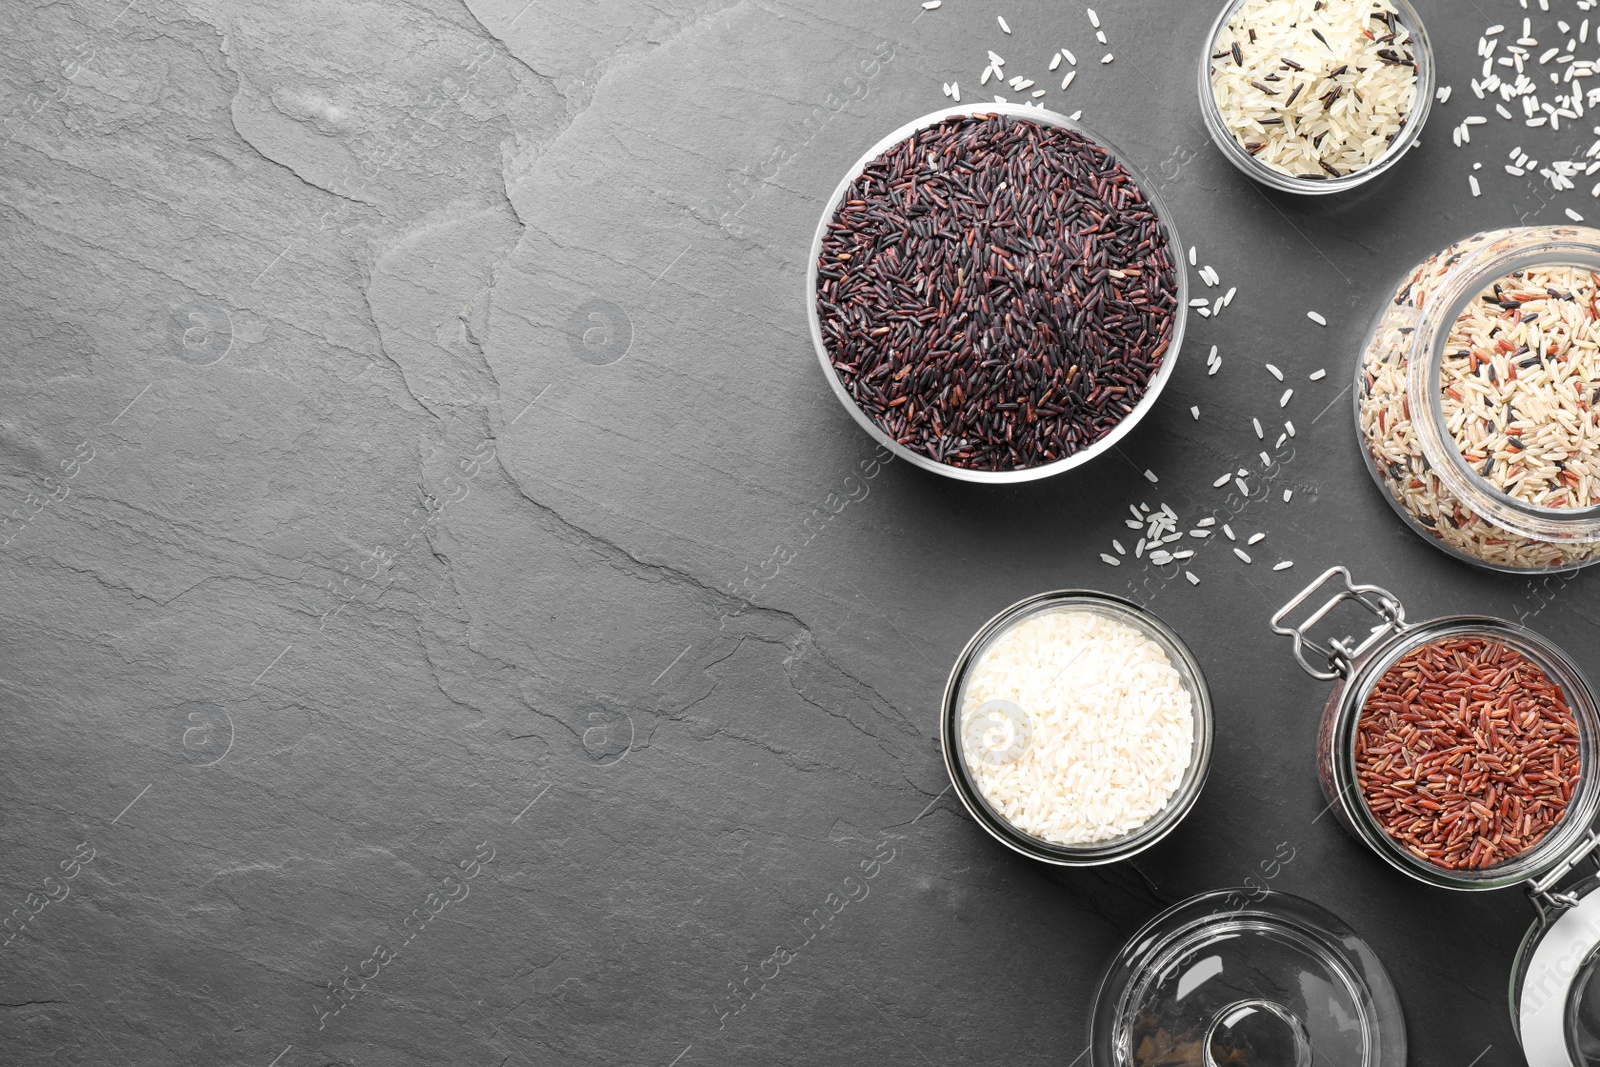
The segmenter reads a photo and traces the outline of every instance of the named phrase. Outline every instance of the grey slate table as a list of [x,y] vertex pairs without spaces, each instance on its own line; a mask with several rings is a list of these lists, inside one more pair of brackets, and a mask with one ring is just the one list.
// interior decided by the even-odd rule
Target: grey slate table
[[[1404,999],[1415,1065],[1518,1064],[1504,981],[1531,910],[1517,892],[1452,895],[1403,880],[1325,819],[1311,759],[1324,686],[1300,674],[1266,616],[1322,567],[1341,561],[1402,596],[1414,618],[1468,610],[1526,619],[1600,673],[1592,579],[1518,580],[1474,572],[1421,543],[1392,516],[1360,465],[1345,388],[1365,326],[1390,279],[1454,237],[1594,203],[1501,169],[1513,144],[1542,159],[1582,154],[1589,125],[1553,134],[1494,119],[1457,150],[1448,131],[1480,105],[1468,90],[1478,30],[1525,14],[1505,0],[1426,5],[1450,99],[1393,175],[1332,204],[1265,195],[1226,165],[1200,129],[1193,72],[1214,5],[1101,0],[1113,64],[1075,4],[781,2],[446,0],[346,4],[77,0],[4,9],[0,168],[0,501],[13,515],[0,556],[0,909],[13,916],[0,951],[0,1063],[65,1065],[932,1064],[1079,1062],[1101,966],[1139,923],[1193,893],[1244,881],[1286,841],[1296,856],[1271,883],[1336,911],[1378,948]],[[1123,146],[1172,203],[1180,231],[1240,293],[1217,321],[1197,319],[1161,405],[1113,457],[1053,481],[993,491],[884,462],[824,386],[804,322],[805,257],[822,202],[857,154],[892,127],[945,103],[939,84],[955,78],[971,100],[989,47]],[[934,725],[948,664],[976,626],[1016,598],[1054,587],[1097,587],[1145,602],[1188,638],[1218,700],[1219,742],[1207,791],[1178,833],[1131,864],[1059,873],[1011,855],[982,834],[948,793]],[[1269,533],[1248,568],[1215,543],[1196,557],[1197,588],[1143,564],[1111,569],[1097,557],[1140,501]],[[1229,505],[1216,474],[1260,462],[1255,497]],[[1058,46],[1076,51],[1081,75],[1065,94],[1044,68]],[[1297,421],[1292,442],[1257,441],[1250,418]],[[1269,359],[1297,389],[1282,413]]]

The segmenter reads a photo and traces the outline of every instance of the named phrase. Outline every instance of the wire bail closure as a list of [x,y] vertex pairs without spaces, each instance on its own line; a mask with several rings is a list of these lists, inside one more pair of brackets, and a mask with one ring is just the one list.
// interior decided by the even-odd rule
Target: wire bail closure
[[[1397,598],[1381,587],[1354,583],[1349,571],[1342,565],[1329,568],[1274,614],[1270,620],[1274,633],[1294,638],[1294,656],[1305,672],[1321,681],[1348,677],[1355,661],[1391,633],[1403,632],[1407,627],[1403,605]],[[1366,637],[1352,647],[1355,638],[1330,639],[1325,647],[1310,637],[1307,632],[1344,601],[1354,601],[1382,620]],[[1302,605],[1335,577],[1342,579],[1343,587],[1308,617],[1297,625],[1283,626],[1284,619]],[[1307,659],[1307,649],[1328,665],[1325,670]]]
[[1595,852],[1600,843],[1600,831],[1590,830],[1589,834],[1553,868],[1536,878],[1530,878],[1523,883],[1530,900],[1537,912],[1540,925],[1546,926],[1560,913],[1578,905],[1580,898],[1572,891],[1555,891],[1554,886],[1564,878],[1581,862]]

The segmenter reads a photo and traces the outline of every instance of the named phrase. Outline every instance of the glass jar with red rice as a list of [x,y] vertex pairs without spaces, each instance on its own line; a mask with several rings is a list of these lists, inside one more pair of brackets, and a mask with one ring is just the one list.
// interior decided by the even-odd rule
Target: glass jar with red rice
[[[1504,619],[1460,614],[1409,624],[1399,599],[1377,586],[1355,584],[1343,566],[1323,573],[1272,617],[1272,630],[1293,639],[1296,658],[1309,675],[1337,683],[1324,708],[1318,732],[1317,769],[1328,807],[1345,829],[1391,866],[1427,884],[1458,890],[1490,890],[1534,881],[1555,870],[1586,845],[1600,805],[1600,713],[1588,681],[1570,658],[1549,639]],[[1319,641],[1308,633],[1345,602],[1370,610],[1377,623],[1362,639]],[[1306,611],[1331,584],[1332,595],[1313,610]]]

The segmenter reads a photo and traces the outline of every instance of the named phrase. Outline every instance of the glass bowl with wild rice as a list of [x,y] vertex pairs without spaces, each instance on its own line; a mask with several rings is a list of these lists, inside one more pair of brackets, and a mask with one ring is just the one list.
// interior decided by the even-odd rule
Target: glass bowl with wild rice
[[816,353],[831,390],[866,433],[913,465],[959,480],[1002,484],[1038,479],[1079,466],[1107,451],[1151,410],[1171,374],[1184,335],[1189,281],[1179,262],[1181,244],[1161,201],[1120,150],[1076,122],[1038,107],[990,102],[945,108],[907,123],[871,147],[842,179],[818,222],[808,272],[808,318]]
[[1407,273],[1377,315],[1355,370],[1355,419],[1368,470],[1395,511],[1428,542],[1461,560],[1492,570],[1519,574],[1573,570],[1600,561],[1600,230],[1569,226],[1511,228],[1480,233],[1444,248]]
[[1230,0],[1211,29],[1199,68],[1200,107],[1207,130],[1223,155],[1244,174],[1270,187],[1295,194],[1324,195],[1356,188],[1389,168],[1417,141],[1434,97],[1435,70],[1430,41],[1418,14],[1407,0]]
[[956,660],[945,690],[941,722],[941,746],[954,790],[977,823],[1001,844],[1031,858],[1058,866],[1086,866],[1117,862],[1148,848],[1172,831],[1196,803],[1208,773],[1213,734],[1212,704],[1203,672],[1183,640],[1155,615],[1128,601],[1095,591],[1067,590],[1040,594],[1010,606],[981,627]]

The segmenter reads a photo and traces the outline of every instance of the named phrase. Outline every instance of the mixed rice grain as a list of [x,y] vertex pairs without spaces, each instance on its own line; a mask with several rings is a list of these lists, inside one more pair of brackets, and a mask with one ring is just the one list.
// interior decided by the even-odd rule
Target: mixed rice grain
[[1341,177],[1368,168],[1382,157],[1401,130],[1416,101],[1418,72],[1409,30],[1399,22],[1391,0],[1245,0],[1218,35],[1212,50],[1210,72],[1212,92],[1223,123],[1242,147],[1264,166],[1299,179],[1316,180]]
[[1504,277],[1478,294],[1458,318],[1450,334],[1442,363],[1441,400],[1446,425],[1464,460],[1494,487],[1526,503],[1549,508],[1584,508],[1600,503],[1600,419],[1594,407],[1600,400],[1600,328],[1596,307],[1600,278],[1584,267],[1542,265]]

